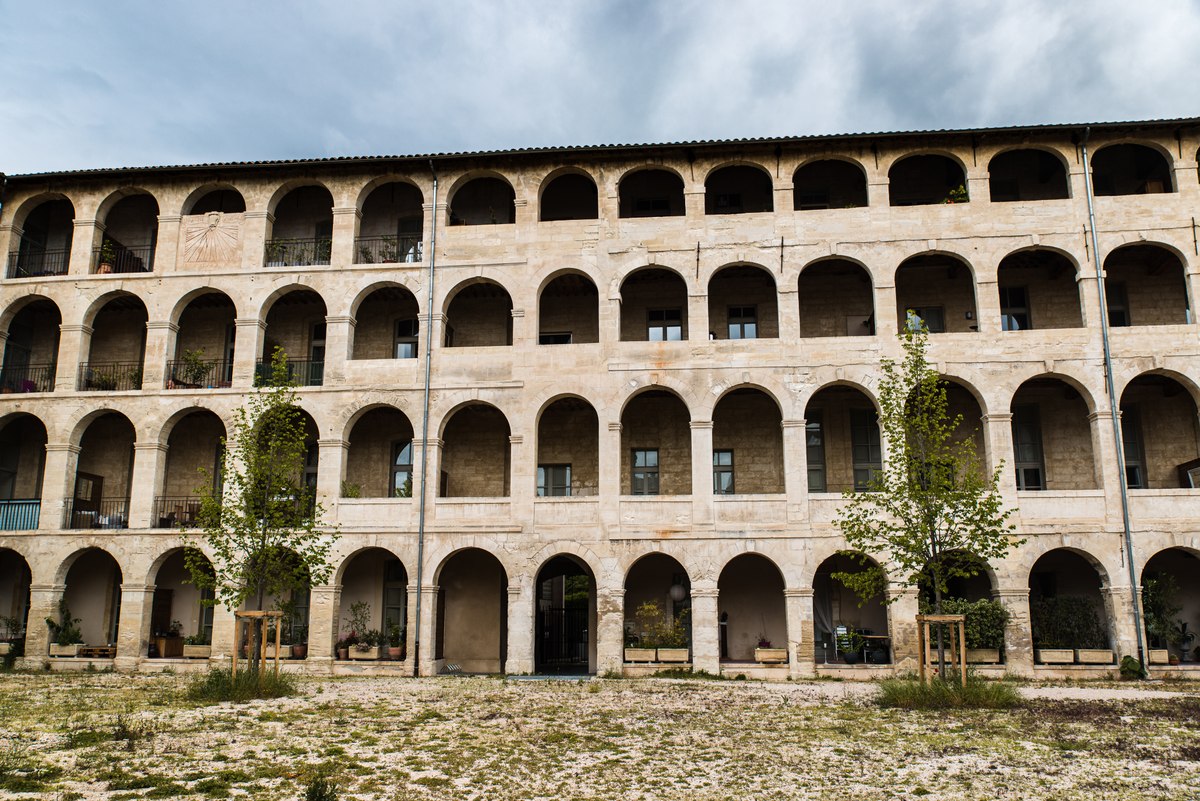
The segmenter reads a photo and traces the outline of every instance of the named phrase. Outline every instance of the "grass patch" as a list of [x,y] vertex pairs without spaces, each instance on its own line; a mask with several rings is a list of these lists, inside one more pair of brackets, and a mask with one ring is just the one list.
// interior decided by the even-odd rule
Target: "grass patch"
[[703,669],[695,670],[688,668],[668,668],[657,671],[652,674],[651,678],[691,679],[696,679],[716,681],[725,681],[730,680],[726,676],[719,674],[713,674]]
[[297,692],[296,680],[288,674],[267,670],[254,674],[240,669],[235,675],[230,670],[215,668],[191,678],[187,687],[186,694],[189,700],[208,704],[226,702],[246,702],[259,699],[268,699],[292,696]]
[[901,678],[883,680],[879,684],[878,703],[883,707],[921,710],[962,708],[977,709],[1011,709],[1021,704],[1020,696],[1012,685],[1001,681],[987,681],[969,676],[965,687],[957,681],[936,679],[925,685],[919,679]]

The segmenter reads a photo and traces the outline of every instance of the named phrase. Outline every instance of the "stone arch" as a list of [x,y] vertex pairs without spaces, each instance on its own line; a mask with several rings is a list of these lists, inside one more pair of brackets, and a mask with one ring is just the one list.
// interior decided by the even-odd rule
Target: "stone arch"
[[554,398],[543,403],[535,415],[536,447],[536,493],[538,497],[561,496],[593,496],[599,494],[599,417],[594,405],[580,395],[572,393],[558,393]]
[[1157,241],[1143,242],[1139,241],[1122,245],[1109,252],[1104,259],[1105,296],[1109,325],[1113,327],[1182,324],[1189,322],[1191,311],[1186,275],[1188,260],[1175,246]]
[[715,166],[704,177],[705,195],[705,214],[734,214],[739,213],[774,212],[774,188],[770,172],[759,164],[747,161],[731,161]]
[[[813,574],[813,608],[815,657],[819,660],[831,663],[855,664],[865,659],[869,663],[886,663],[891,661],[890,645],[887,639],[892,633],[888,607],[883,602],[883,593],[866,600],[860,600],[856,594],[834,577],[835,572],[854,573],[867,568],[881,568],[873,557],[860,553],[853,557],[836,552],[822,559]],[[863,640],[852,636],[883,637],[883,640]]]
[[475,171],[459,178],[447,191],[447,224],[451,226],[464,225],[515,224],[515,190],[511,181],[499,173],[491,171]]
[[761,265],[741,262],[723,265],[710,275],[707,288],[709,312],[710,337],[720,340],[737,339],[778,338],[780,333],[777,283],[774,275]]
[[787,625],[785,590],[786,580],[777,563],[768,556],[757,551],[746,551],[732,557],[723,565],[718,578],[718,614],[720,625],[719,653],[722,660],[741,662],[755,661],[756,648],[782,648],[790,651],[789,640],[800,638],[790,636]]
[[686,183],[678,171],[666,165],[648,164],[634,167],[624,172],[618,180],[619,218],[678,216],[685,216],[684,190]]
[[439,436],[442,440],[438,497],[511,497],[511,425],[507,416],[497,407],[487,401],[460,403],[439,421]]
[[1093,451],[1091,414],[1093,407],[1091,398],[1083,386],[1060,373],[1040,375],[1024,380],[1013,394],[1010,404],[1013,438],[1013,458],[1018,490],[1067,490],[1096,489],[1100,487],[1099,469]]
[[[598,187],[594,177],[588,172],[578,167],[564,166],[553,171],[544,178],[538,188],[539,221],[596,219],[599,215]],[[552,208],[557,210],[547,213]]]
[[907,315],[910,310],[923,320],[930,333],[956,332],[967,333],[978,330],[977,278],[972,264],[964,257],[948,251],[927,251],[907,257],[896,269],[894,277],[897,306],[898,327],[903,330],[908,323]]
[[329,194],[332,206],[334,196],[332,191],[326,183],[318,179],[305,177],[289,180],[279,185],[273,192],[267,202],[267,210],[269,214],[277,216],[277,209],[281,201],[294,190],[312,187],[322,189]]
[[689,290],[688,280],[674,268],[651,264],[636,269],[622,276],[620,286],[620,340],[625,341],[683,341],[689,338],[687,301]]
[[836,209],[850,207],[864,207],[868,205],[867,182],[866,172],[861,162],[849,157],[820,155],[805,159],[792,174],[793,198],[793,210]]
[[1107,143],[1096,149],[1089,158],[1094,192],[1097,197],[1123,195],[1170,193],[1177,191],[1173,174],[1173,158],[1170,152],[1156,141],[1127,140]]
[[1190,488],[1200,485],[1193,479],[1200,479],[1200,433],[1198,425],[1197,390],[1194,382],[1174,371],[1154,370],[1143,372],[1125,381],[1118,393],[1126,483],[1130,489]]
[[988,164],[990,198],[992,202],[1003,202],[1066,199],[1070,197],[1069,177],[1069,166],[1062,152],[1052,147],[1023,145],[1004,148],[994,154]]
[[894,160],[888,168],[889,188],[889,205],[894,206],[931,205],[954,202],[952,193],[959,187],[967,188],[967,171],[963,162],[956,154],[945,151],[922,151],[913,153],[906,153]]
[[879,414],[878,399],[864,386],[849,380],[838,380],[823,384],[807,399],[804,410],[808,456],[808,491],[819,493],[866,489],[872,477],[883,469],[883,447],[878,418]]
[[46,203],[58,201],[64,201],[71,206],[72,220],[76,212],[74,204],[66,193],[52,191],[45,191],[29,196],[15,208],[11,221],[13,228],[23,228],[26,221],[30,214]]
[[[247,210],[244,195],[233,183],[222,181],[220,182],[209,182],[197,187],[187,195],[180,207],[180,214],[184,216],[218,211],[226,213],[243,213]],[[219,197],[209,197],[217,194]]]
[[[582,269],[571,267],[556,270],[543,278],[537,290],[539,344],[561,344],[594,343],[599,342],[599,293],[595,278]],[[553,307],[549,307],[548,299],[557,299]]]
[[476,277],[461,281],[447,293],[443,302],[443,313],[446,317],[444,337],[445,347],[483,347],[512,345],[512,311],[514,307],[511,293],[499,280],[485,277]]
[[465,673],[490,673],[503,672],[507,656],[505,645],[507,640],[508,606],[507,588],[511,579],[504,563],[491,551],[473,545],[454,549],[442,559],[434,573],[435,583],[438,587],[433,648],[434,659],[457,665]]
[[[1048,547],[1037,555],[1029,570],[1031,634],[1037,661],[1047,662],[1043,651],[1054,648],[1111,650],[1115,643],[1113,614],[1105,590],[1111,583],[1103,563],[1086,550],[1074,547]],[[1090,606],[1097,619],[1095,627],[1086,620],[1085,605]],[[1061,599],[1085,599],[1068,604]]]
[[[1074,255],[1060,248],[1033,246],[1010,252],[1001,259],[997,268],[997,290],[999,294],[1002,331],[1018,331],[1036,329],[1076,328],[1083,326],[1083,304],[1079,288],[1080,266]],[[1068,269],[1071,275],[1064,276]]]

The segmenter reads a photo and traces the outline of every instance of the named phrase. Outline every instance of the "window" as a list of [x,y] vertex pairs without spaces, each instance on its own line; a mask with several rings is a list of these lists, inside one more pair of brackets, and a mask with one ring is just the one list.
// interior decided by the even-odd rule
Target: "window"
[[1027,291],[1025,287],[1001,287],[999,290],[1002,320],[1002,330],[1009,331],[1029,330],[1032,328],[1030,315],[1028,306]]
[[1140,410],[1135,406],[1123,406],[1121,410],[1121,426],[1127,487],[1131,489],[1143,489],[1149,487],[1146,470],[1142,432],[1140,422]]
[[406,587],[407,583],[404,569],[400,561],[396,559],[386,561],[384,569],[383,598],[383,611],[384,635],[388,634],[393,625],[398,626],[402,631],[406,630],[406,619],[407,615],[406,600]]
[[397,319],[395,325],[394,350],[394,359],[411,359],[417,357],[419,323],[418,319]]
[[648,310],[648,340],[653,342],[658,341],[678,341],[682,339],[682,313],[680,309],[674,309]]
[[907,324],[910,329],[914,329],[918,321],[923,322],[930,333],[940,333],[945,332],[944,311],[942,307],[915,307],[909,310]]
[[713,493],[720,495],[729,495],[734,494],[734,466],[732,450],[713,450]]
[[737,306],[728,308],[728,331],[729,339],[752,339],[757,338],[756,306]]
[[395,441],[392,446],[392,462],[390,472],[391,497],[408,498],[412,497],[413,444],[411,440]]
[[808,469],[808,491],[813,492],[827,492],[825,461],[825,454],[822,417],[821,412],[811,412],[806,423],[806,445]]
[[1012,432],[1017,490],[1045,490],[1043,455],[1038,407],[1034,405],[1019,405],[1013,407],[1012,424]]
[[544,464],[537,467],[537,497],[564,497],[571,496],[571,466],[567,464]]
[[1109,322],[1110,327],[1126,327],[1131,325],[1126,286],[1123,282],[1107,283],[1105,287]]
[[308,587],[293,591],[291,598],[293,603],[291,620],[292,644],[307,644],[308,634],[310,599],[310,591]]
[[659,465],[657,449],[633,449],[632,454],[632,463],[631,490],[633,495],[659,495]]
[[539,344],[544,345],[548,345],[571,344],[572,340],[572,332],[546,332],[539,335]]
[[864,409],[850,409],[854,486],[855,491],[863,491],[868,489],[871,481],[882,468],[882,455],[877,417],[874,410]]

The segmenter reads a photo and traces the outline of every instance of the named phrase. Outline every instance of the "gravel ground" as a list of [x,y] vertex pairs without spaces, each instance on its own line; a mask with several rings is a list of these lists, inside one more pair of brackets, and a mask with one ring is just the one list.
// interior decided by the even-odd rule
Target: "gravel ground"
[[196,706],[184,700],[182,676],[16,674],[0,677],[0,798],[75,799],[198,798],[298,799],[312,776],[327,773],[339,783],[341,799],[472,799],[505,801],[647,799],[865,799],[929,797],[939,799],[1200,799],[1200,687],[1177,682],[1138,687],[1022,685],[1025,706],[1011,711],[917,712],[881,709],[873,701],[874,685],[836,682],[782,683],[649,680],[538,681],[485,678],[304,680],[298,697],[239,705]]

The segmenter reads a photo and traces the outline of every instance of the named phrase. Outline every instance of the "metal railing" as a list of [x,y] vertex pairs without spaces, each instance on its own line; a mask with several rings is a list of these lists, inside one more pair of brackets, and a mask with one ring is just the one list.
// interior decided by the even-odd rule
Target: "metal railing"
[[64,529],[128,529],[128,499],[108,499],[97,502],[71,499],[67,503],[66,512],[64,516]]
[[233,361],[215,360],[199,362],[184,360],[169,360],[167,364],[165,379],[165,389],[174,389],[222,388],[232,386]]
[[60,275],[65,275],[68,271],[70,251],[64,250],[45,250],[20,252],[15,250],[9,253],[6,277],[11,279]]
[[355,239],[355,251],[354,264],[401,263],[420,263],[423,259],[423,242],[420,234],[403,236],[360,237]]
[[131,247],[121,246],[97,248],[93,250],[93,272],[98,274],[151,272],[153,268],[153,246],[149,245]]
[[56,365],[52,363],[6,367],[0,370],[0,393],[52,392],[55,385],[55,377]]
[[78,391],[125,391],[140,390],[142,386],[142,374],[143,366],[141,362],[120,362],[92,363],[84,362],[79,365],[77,387]]
[[34,530],[38,528],[41,500],[37,499],[8,499],[0,501],[0,530],[10,531],[19,530]]
[[326,238],[307,238],[305,239],[273,239],[266,241],[264,250],[266,267],[282,266],[329,265],[331,256],[331,240]]
[[[315,360],[289,360],[286,366],[289,382],[298,386],[319,386],[323,385],[324,362]],[[256,363],[255,380],[255,386],[264,386],[269,385],[272,379],[272,372],[273,368],[271,362],[259,359]]]
[[198,525],[198,519],[201,503],[200,499],[193,494],[183,496],[155,496],[152,515],[152,525],[159,528],[191,528]]

